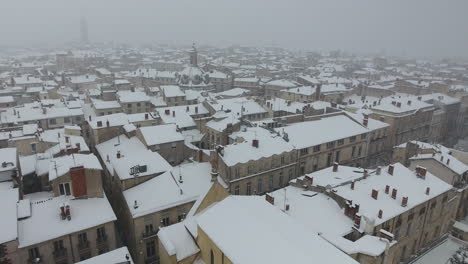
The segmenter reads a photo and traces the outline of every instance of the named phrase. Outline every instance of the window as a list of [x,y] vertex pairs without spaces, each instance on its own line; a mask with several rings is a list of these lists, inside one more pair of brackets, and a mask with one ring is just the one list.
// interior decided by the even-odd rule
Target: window
[[292,180],[293,178],[293,170],[291,167],[288,171],[288,176],[289,180]]
[[71,121],[69,117],[64,117],[64,123],[70,123]]
[[156,254],[156,247],[154,239],[153,241],[150,241],[146,243],[146,257],[149,258],[154,257]]
[[308,153],[308,148],[305,148],[300,150],[300,155],[302,156],[303,155],[307,155]]
[[274,180],[274,176],[272,175],[270,175],[269,180],[269,190],[273,190]]
[[252,193],[251,186],[251,182],[248,182],[246,185],[246,193],[247,195],[251,195]]
[[407,228],[406,232],[406,236],[409,236],[412,230],[412,222],[409,222]]
[[54,241],[53,246],[54,244],[54,251],[58,252],[59,251],[63,250],[64,248],[63,244],[63,240],[57,240],[59,241]]
[[327,167],[331,166],[332,164],[332,154],[334,153],[331,152],[327,154]]
[[361,139],[366,139],[367,135],[368,134],[361,134]]
[[213,250],[210,250],[210,264],[215,264],[214,257],[214,255]]
[[252,166],[251,164],[247,166],[247,172],[248,174],[252,174],[253,172],[253,164]]
[[84,245],[86,244],[88,240],[87,239],[87,233],[82,233],[78,235],[78,240],[80,245]]
[[333,148],[335,145],[335,141],[331,142],[328,142],[326,143],[327,149]]
[[107,236],[106,234],[105,227],[99,227],[97,230],[97,239],[100,240],[106,240]]
[[350,156],[354,157],[356,152],[356,146],[353,146],[352,149],[352,154],[351,152],[352,155]]
[[60,195],[71,195],[71,192],[70,183],[62,183],[60,184],[59,185],[59,189]]
[[130,108],[131,108],[131,104],[127,104],[127,107]]
[[280,172],[279,181],[279,186],[282,187],[283,185],[283,183],[284,179],[282,178],[284,178],[282,174],[282,172]]
[[234,193],[235,195],[239,195],[240,194],[240,190],[239,185],[236,185],[234,189]]
[[358,157],[360,157],[362,153],[362,146],[359,146],[358,151]]
[[170,224],[170,220],[169,216],[165,216],[167,217],[162,218],[161,222],[163,226],[169,226]]
[[239,167],[235,167],[235,176],[238,177],[239,177],[240,173],[239,172]]
[[448,195],[446,194],[443,196],[442,203],[446,203],[448,198]]
[[424,207],[422,208],[421,208],[419,212],[419,216],[423,215],[425,212],[425,207]]
[[152,234],[154,230],[153,225],[154,224],[146,224],[145,227],[145,234]]
[[32,248],[28,250],[29,256],[30,259],[33,260],[39,258],[40,258],[40,254],[38,249],[39,248],[35,247],[33,248]]
[[313,147],[313,152],[319,152],[321,148],[321,145],[317,145]]
[[343,145],[344,143],[344,139],[340,139],[339,141],[338,139],[338,145]]
[[31,149],[32,153],[36,153],[37,149],[37,144],[35,143],[31,143]]
[[356,136],[352,136],[354,137],[350,137],[349,139],[351,143],[355,142],[356,140]]
[[138,102],[137,105],[137,107],[140,107],[141,105],[142,104]]
[[174,150],[176,147],[176,143],[174,141],[171,145],[171,146]]
[[283,156],[281,156],[281,165],[284,165],[285,163],[285,157]]
[[259,194],[263,192],[263,187],[262,189],[263,185],[262,187],[263,182],[261,178],[258,178],[257,183],[257,193]]
[[339,162],[340,160],[340,151],[337,151],[335,154],[335,162]]
[[185,218],[185,213],[180,213],[178,216],[178,222],[180,222],[184,220]]
[[50,119],[49,122],[49,124],[54,125],[56,124],[56,119]]

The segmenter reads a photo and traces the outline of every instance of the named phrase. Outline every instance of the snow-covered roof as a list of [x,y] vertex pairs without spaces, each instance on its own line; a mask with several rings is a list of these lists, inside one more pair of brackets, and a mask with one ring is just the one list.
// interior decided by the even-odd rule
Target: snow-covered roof
[[265,201],[263,197],[249,196],[230,196],[203,211],[196,219],[198,225],[221,251],[234,263],[248,264],[252,263],[308,263],[313,260],[319,263],[358,263],[345,254],[293,219]]
[[181,133],[177,131],[177,128],[175,124],[167,124],[165,125],[143,127],[140,128],[141,133],[147,145],[150,146],[167,143],[185,140]]
[[445,94],[439,93],[434,93],[430,94],[422,95],[422,101],[432,104],[441,104],[448,105],[453,104],[460,103],[460,99],[449,96]]
[[[182,164],[156,177],[127,190],[123,193],[131,213],[134,218],[142,216],[177,206],[183,204],[196,201],[200,195],[206,192],[211,186],[211,167],[210,163],[195,163],[190,163]],[[135,209],[135,200],[138,206]]]
[[[425,179],[418,177],[415,172],[410,170],[399,163],[395,163],[393,175],[388,173],[388,166],[382,168],[380,176],[374,171],[369,173],[368,178],[363,178],[365,170],[356,168],[343,166],[339,166],[337,171],[333,173],[333,166],[307,175],[313,178],[313,185],[325,187],[329,184],[336,195],[352,202],[360,205],[359,212],[371,224],[376,226],[411,209],[418,205],[427,201],[450,190],[452,186],[444,182],[427,171]],[[378,198],[375,199],[371,197],[372,190],[378,190]],[[402,207],[402,197],[408,197],[407,206]],[[391,195],[393,189],[397,189],[397,196],[394,200]],[[383,211],[382,218],[377,218],[379,210]],[[354,189],[350,189],[351,181],[355,181]],[[388,194],[385,193],[386,184],[390,189]],[[426,194],[427,187],[431,188],[429,194]]]
[[308,104],[306,104],[299,102],[295,102],[288,101],[284,99],[275,97],[276,98],[270,99],[272,100],[267,100],[267,104],[269,103],[272,111],[284,111],[293,114],[300,113],[304,110],[302,109]]
[[[97,264],[110,263],[115,264],[119,263],[132,264],[134,263],[127,247],[122,247],[99,255],[76,263],[77,264]],[[128,261],[127,259],[128,256]]]
[[[18,230],[19,248],[24,248],[36,244],[84,230],[110,222],[115,221],[116,217],[106,197],[101,198],[74,199],[67,196],[61,196],[49,198],[42,200],[37,200],[27,196],[26,194],[26,198],[30,198],[31,202],[31,217],[18,221]],[[60,213],[60,207],[64,203],[70,205],[71,216],[71,220],[61,220]]]
[[45,112],[41,107],[29,106],[25,106],[21,107],[9,108],[5,111],[0,113],[1,123],[12,123],[30,121],[47,119],[63,117],[67,117],[82,116],[83,112],[81,108],[77,108],[59,107],[56,106],[52,107],[45,107]]
[[296,83],[288,80],[283,79],[279,79],[277,80],[273,80],[266,83],[267,85],[272,86],[282,87],[286,88],[290,88],[298,86]]
[[13,96],[1,96],[0,99],[0,103],[10,103],[14,102],[14,100]]
[[250,93],[250,90],[241,88],[234,88],[232,89],[226,90],[222,92],[216,93],[215,96],[227,97],[231,97],[242,96],[246,94]]
[[[45,151],[45,152],[53,154],[58,154],[61,150],[65,150],[71,148],[75,148],[79,143],[80,148],[80,152],[88,152],[90,151],[83,137],[82,136],[68,135],[65,133],[64,129],[53,129],[49,130],[45,130],[39,134],[39,139],[45,142],[58,143],[54,146]],[[66,141],[68,137],[68,142]]]
[[165,97],[180,97],[185,96],[185,93],[181,90],[179,86],[175,85],[163,85],[161,86],[160,87],[161,91],[163,92]]
[[80,84],[91,83],[95,82],[99,79],[96,75],[92,74],[88,74],[86,75],[72,76],[68,77],[70,82],[73,84]]
[[[282,136],[259,127],[251,127],[253,128],[248,128],[244,131],[235,132],[230,136],[238,142],[224,147],[224,153],[221,157],[228,167],[240,163],[245,163],[252,160],[256,160],[267,157],[283,154],[283,153],[293,151],[294,147],[289,143],[284,140]],[[253,146],[252,140],[258,139],[258,148]],[[243,139],[240,143],[239,139]]]
[[[15,170],[17,167],[17,149],[15,148],[0,148],[0,172],[12,170]],[[6,164],[4,168],[2,164]]]
[[171,225],[170,225],[171,226],[161,228],[158,233],[158,237],[165,249],[167,253],[171,256],[176,255],[177,261],[180,261],[199,252],[200,250],[190,234],[187,230],[183,222]]
[[95,109],[100,110],[110,109],[119,108],[121,107],[120,103],[117,101],[110,101],[96,100],[92,100],[93,105]]
[[[338,115],[334,116],[324,117],[318,120],[304,122],[292,124],[288,126],[276,129],[278,131],[287,133],[289,137],[289,142],[297,148],[300,149],[335,141],[340,139],[344,139],[348,137],[355,136],[369,132],[368,129],[344,115]],[[323,128],[327,127],[327,132],[323,134]],[[342,129],[344,127],[347,129]]]
[[[137,165],[141,166],[146,165],[148,171],[139,173],[138,172],[138,177],[150,175],[156,175],[169,170],[172,168],[169,163],[156,152],[153,152],[147,149],[144,145],[137,137],[127,138],[126,136],[122,135],[109,140],[98,145],[96,147],[103,162],[110,175],[119,177],[122,180],[130,179],[137,176],[135,175],[131,175],[131,168]],[[120,158],[117,158],[117,153],[120,153]]]
[[[167,107],[161,108],[157,108],[156,110],[159,114],[162,120],[166,124],[176,124],[180,128],[196,127],[195,121],[193,120],[192,116],[200,115],[209,114],[209,111],[201,104],[197,104],[195,105],[188,105]],[[168,114],[165,112],[168,111]]]
[[121,103],[125,103],[144,102],[148,102],[150,101],[150,97],[145,94],[144,92],[136,91],[135,92],[129,91],[119,91],[118,93],[117,91],[117,96],[120,102]]
[[82,166],[86,169],[97,170],[102,170],[101,164],[97,158],[94,154],[74,154],[70,155],[67,155],[55,158],[49,161],[49,169],[48,173],[49,177],[49,180],[53,180],[69,172],[71,168],[75,167]]
[[241,117],[241,115],[247,115],[265,113],[267,112],[262,106],[253,100],[243,97],[234,98],[217,100],[214,102],[208,102],[215,111],[220,111],[231,110],[231,114]]
[[13,188],[15,189],[0,190],[0,200],[2,201],[0,204],[0,208],[2,215],[0,218],[0,244],[15,240],[18,236],[17,219],[17,204],[19,197],[18,188]]

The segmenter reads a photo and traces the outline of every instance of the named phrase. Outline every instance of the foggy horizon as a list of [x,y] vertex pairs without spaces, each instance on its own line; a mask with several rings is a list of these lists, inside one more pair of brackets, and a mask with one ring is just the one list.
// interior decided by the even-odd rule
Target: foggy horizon
[[3,40],[0,45],[17,45],[28,47],[38,44],[57,45],[79,40],[80,32],[80,18],[85,17],[88,23],[89,39],[90,43],[112,41],[118,43],[141,44],[154,42],[181,45],[190,45],[193,41],[200,45],[227,46],[234,45],[265,46],[273,46],[296,50],[317,50],[321,51],[338,50],[362,53],[382,53],[399,56],[437,58],[448,57],[468,57],[468,17],[462,13],[468,9],[468,2],[459,0],[453,1],[418,0],[409,2],[400,0],[386,2],[366,0],[352,1],[330,0],[299,0],[288,2],[275,0],[235,1],[206,0],[200,1],[154,1],[144,0],[136,2],[119,0],[81,1],[45,0],[43,1],[25,1],[3,3],[0,23],[5,26],[0,29]]

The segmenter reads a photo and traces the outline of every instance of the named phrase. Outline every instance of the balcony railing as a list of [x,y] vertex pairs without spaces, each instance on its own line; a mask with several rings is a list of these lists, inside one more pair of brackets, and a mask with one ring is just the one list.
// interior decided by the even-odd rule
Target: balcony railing
[[54,258],[57,259],[62,259],[67,257],[67,249],[65,248],[60,248],[62,249],[58,249],[53,252]]
[[80,241],[78,244],[78,248],[81,250],[89,249],[89,241]]
[[155,229],[157,230],[153,230],[146,232],[147,231],[143,232],[142,233],[142,237],[145,239],[151,238],[157,235],[159,230],[160,229]]

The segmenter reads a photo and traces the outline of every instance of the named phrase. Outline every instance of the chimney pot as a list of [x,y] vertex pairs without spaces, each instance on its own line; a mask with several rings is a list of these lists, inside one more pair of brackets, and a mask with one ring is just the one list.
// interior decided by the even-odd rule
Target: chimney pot
[[397,193],[397,189],[394,188],[392,191],[392,193],[391,197],[394,199],[396,199]]
[[339,165],[336,161],[333,165],[333,172],[337,172],[338,171],[338,167]]
[[394,166],[393,165],[389,165],[388,168],[388,174],[393,175],[394,171]]
[[401,203],[402,207],[406,207],[408,202],[408,197],[403,197],[402,200],[402,205]]

